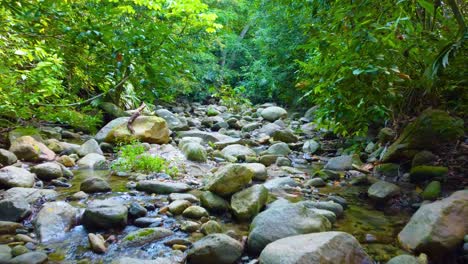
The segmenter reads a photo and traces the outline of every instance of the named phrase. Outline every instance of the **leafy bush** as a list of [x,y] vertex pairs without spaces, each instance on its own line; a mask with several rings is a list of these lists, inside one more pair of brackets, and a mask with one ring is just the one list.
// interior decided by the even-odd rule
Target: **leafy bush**
[[83,108],[80,112],[76,110],[68,108],[57,108],[53,110],[51,107],[41,107],[38,113],[37,118],[48,121],[55,122],[66,125],[68,125],[77,130],[91,133],[95,133],[99,127],[102,123],[102,116],[101,112],[88,108]]
[[163,172],[175,177],[179,170],[174,166],[170,166],[168,162],[164,159],[160,157],[154,156],[148,153],[142,143],[134,140],[131,144],[118,146],[117,149],[119,156],[111,165],[111,169],[116,171],[131,172],[154,173]]

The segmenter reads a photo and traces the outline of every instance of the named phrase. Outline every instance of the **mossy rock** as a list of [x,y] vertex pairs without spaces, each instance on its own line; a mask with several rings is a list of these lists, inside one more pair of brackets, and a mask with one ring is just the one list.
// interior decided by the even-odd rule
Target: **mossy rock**
[[422,165],[431,165],[437,158],[432,152],[428,151],[419,151],[414,157],[412,161],[412,167],[414,167]]
[[446,177],[448,172],[448,168],[447,167],[437,166],[427,166],[423,165],[425,166],[417,166],[412,168],[410,172],[410,178],[411,182],[420,182],[422,181],[434,179],[445,180]]
[[375,167],[374,170],[374,174],[379,177],[387,177],[394,178],[399,176],[400,174],[400,166],[399,164],[391,163],[383,163],[385,164],[380,164]]
[[399,138],[388,148],[382,159],[385,162],[413,158],[415,154],[422,150],[430,150],[435,149],[442,144],[455,142],[458,138],[464,135],[463,120],[458,118],[454,118],[444,111],[428,109],[421,114],[416,120],[406,126]]
[[158,240],[171,235],[174,233],[169,229],[156,227],[157,228],[143,228],[136,231],[130,233],[122,239],[122,245],[125,246],[141,246],[156,240]]
[[421,197],[425,200],[433,200],[437,199],[440,195],[441,191],[441,183],[438,181],[433,181],[429,183],[421,194]]
[[116,105],[112,103],[108,102],[104,102],[100,104],[100,108],[107,114],[111,117],[113,118],[124,117],[129,116],[129,114]]

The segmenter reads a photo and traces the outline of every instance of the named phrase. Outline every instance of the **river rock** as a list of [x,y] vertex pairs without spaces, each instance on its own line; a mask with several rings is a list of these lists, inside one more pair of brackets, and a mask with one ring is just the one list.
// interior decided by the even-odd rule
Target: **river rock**
[[190,206],[184,210],[182,214],[185,217],[195,219],[199,219],[205,216],[205,217],[209,216],[209,215],[206,209],[202,207],[198,206]]
[[108,182],[101,178],[97,177],[92,177],[85,179],[80,185],[80,191],[82,191],[88,193],[107,192],[111,191],[111,188]]
[[105,239],[101,236],[103,235],[90,233],[88,235],[88,240],[91,248],[93,252],[98,253],[105,253],[107,250],[107,248],[105,244]]
[[308,140],[304,143],[303,148],[302,147],[304,153],[313,154],[320,148],[320,144],[316,141],[312,139],[311,139],[309,140]]
[[250,226],[250,232],[248,238],[248,249],[254,253],[259,253],[270,243],[279,239],[291,236],[310,233],[327,231],[331,229],[331,224],[327,218],[315,212],[313,208],[308,207],[303,202],[292,204],[284,203],[273,206],[262,212],[255,217]]
[[326,182],[321,178],[314,178],[309,180],[304,184],[307,186],[318,187],[322,187],[326,186]]
[[31,214],[31,207],[28,203],[28,202],[24,200],[12,199],[4,199],[0,200],[0,221],[7,221],[18,222],[22,220]]
[[139,229],[130,233],[123,238],[122,241],[122,246],[126,247],[129,246],[142,246],[146,244],[172,235],[174,233],[170,230],[165,228],[155,227],[153,228],[145,228]]
[[155,180],[144,180],[138,182],[136,188],[137,190],[142,191],[149,193],[164,194],[177,193],[189,191],[191,188],[190,186],[184,183],[180,183],[178,182],[174,183],[168,182],[162,182]]
[[253,150],[246,146],[238,144],[235,144],[227,146],[225,148],[221,150],[222,155],[225,157],[235,157],[235,158],[252,156],[256,156],[256,154]]
[[34,184],[34,174],[31,173],[25,169],[16,167],[14,166],[6,166],[8,167],[1,168],[0,171],[0,187],[8,188],[17,187],[32,187]]
[[186,209],[191,206],[191,203],[189,201],[183,200],[176,200],[174,201],[168,205],[169,210],[172,214],[176,215],[180,215]]
[[141,259],[125,257],[121,257],[113,261],[112,264],[173,264],[175,263],[171,260],[166,258],[159,258],[148,260],[150,259]]
[[7,245],[0,245],[0,263],[9,263],[12,257],[11,248]]
[[210,220],[200,226],[200,230],[203,234],[207,235],[217,233],[222,233],[222,228],[219,223],[214,220]]
[[265,181],[268,177],[266,166],[260,163],[248,163],[244,165],[251,169],[254,173],[253,180],[261,181]]
[[0,166],[7,166],[13,164],[17,161],[17,158],[15,154],[14,153],[4,149],[0,149]]
[[275,106],[271,106],[266,108],[261,111],[261,116],[265,119],[271,122],[273,122],[278,119],[287,117],[287,113],[288,114],[286,110],[280,107]]
[[35,173],[38,178],[45,181],[49,181],[55,179],[59,179],[57,178],[63,177],[63,172],[62,167],[60,164],[53,162],[47,162],[35,166],[31,168],[31,172]]
[[423,264],[415,257],[411,255],[400,255],[395,257],[394,257],[387,262],[387,264]]
[[448,173],[448,169],[447,167],[437,166],[429,166],[424,165],[420,166],[417,166],[412,168],[410,172],[410,181],[413,182],[419,182],[432,179],[445,180]]
[[434,200],[438,198],[440,196],[441,192],[441,183],[438,181],[432,181],[426,186],[424,190],[421,194],[421,197],[426,200]]
[[327,264],[343,263],[350,264],[369,264],[373,263],[359,243],[352,235],[342,232],[321,232],[319,233],[307,234],[288,237],[277,240],[267,245],[265,249],[262,251],[259,259],[261,264],[310,264],[314,263]]
[[147,210],[146,208],[145,208],[137,202],[135,201],[129,205],[128,211],[128,215],[134,218],[137,218],[146,216],[148,211]]
[[34,162],[43,161],[50,161],[55,159],[55,153],[42,143],[38,141],[36,141],[33,137],[29,136],[23,136],[14,140],[10,147],[9,151],[13,152],[17,157],[17,158],[21,160]]
[[192,203],[196,203],[200,202],[199,197],[198,199],[195,195],[188,193],[171,193],[169,196],[169,200],[171,201],[182,200],[186,200]]
[[211,234],[199,240],[193,244],[191,248],[187,252],[187,264],[233,264],[240,258],[242,254],[243,248],[242,244],[236,240],[224,234]]
[[271,145],[266,152],[269,154],[278,155],[287,156],[291,151],[289,147],[286,143],[282,142]]
[[211,192],[207,191],[206,191],[201,194],[200,199],[201,205],[208,210],[212,212],[224,212],[228,210],[229,206],[228,202],[221,197]]
[[[206,143],[229,142],[236,142],[240,139],[236,139],[226,135],[216,132],[208,132],[197,130],[191,130],[189,131],[181,131],[178,133],[179,137],[183,138],[184,137],[194,137],[201,138],[205,144]],[[236,143],[231,143],[234,144]]]
[[266,189],[267,187],[268,191],[272,192],[280,190],[286,187],[294,187],[299,186],[299,183],[298,183],[293,179],[290,177],[277,177],[279,178],[272,179],[267,181],[263,184]]
[[239,220],[246,221],[256,216],[265,205],[267,201],[268,197],[268,190],[262,185],[254,185],[250,187],[234,194],[231,199],[231,207],[234,214]]
[[62,201],[54,202],[45,203],[39,212],[36,218],[34,223],[36,231],[42,242],[53,242],[60,241],[64,237],[66,232],[72,227],[76,224],[76,221],[78,210],[72,206],[67,203]]
[[103,155],[103,152],[100,147],[98,142],[94,139],[89,139],[89,140],[82,144],[78,150],[77,149],[78,156],[79,154],[82,158],[83,157],[91,153],[95,153],[101,155]]
[[460,137],[464,135],[464,131],[463,120],[451,117],[446,111],[429,109],[423,112],[418,118],[405,127],[402,133],[394,143],[390,146],[382,157],[382,161],[386,162],[389,161],[413,158],[415,154],[422,150],[430,150],[435,149],[442,144],[453,143]]
[[10,260],[9,264],[42,264],[47,262],[48,258],[47,254],[46,254],[42,252],[34,251],[36,252],[29,252],[18,256]]
[[201,162],[205,162],[207,159],[207,153],[205,149],[201,144],[194,142],[189,142],[191,143],[187,143],[183,144],[181,149],[183,153],[184,153],[188,160]]
[[352,164],[361,165],[362,163],[357,155],[343,155],[341,156],[335,157],[330,159],[324,167],[324,169],[338,171],[342,171],[349,170],[353,169]]
[[384,181],[378,181],[370,186],[368,190],[368,196],[376,201],[382,202],[400,194],[400,188],[396,185],[395,184]]
[[162,219],[158,217],[142,217],[135,219],[135,220],[133,224],[136,226],[140,227],[157,226],[162,223]]
[[89,204],[84,213],[82,217],[82,224],[88,229],[107,229],[123,227],[127,224],[127,219],[128,209],[123,205],[119,202],[108,200],[95,200]]
[[221,196],[227,196],[232,194],[240,190],[248,184],[252,180],[254,173],[249,167],[244,165],[238,164],[230,164],[221,168],[213,175],[206,180],[205,188],[210,191],[215,193]]
[[173,130],[174,131],[178,131],[189,130],[189,127],[186,120],[178,117],[167,109],[159,109],[155,111],[156,115],[164,119],[168,125],[169,129]]
[[5,221],[0,221],[0,235],[7,234],[15,234],[17,229],[23,228],[24,227],[20,224],[15,222]]
[[343,216],[344,210],[343,206],[340,204],[333,201],[305,201],[301,203],[310,208],[314,208],[318,209],[325,210],[332,212],[337,216],[335,217],[339,217]]
[[90,153],[85,156],[79,160],[78,159],[77,165],[82,169],[98,169],[105,168],[105,162],[106,160],[104,156],[96,153]]
[[96,134],[95,139],[100,142],[104,141],[110,143],[114,143],[130,141],[133,139],[145,142],[159,144],[165,144],[170,141],[169,132],[166,121],[162,118],[154,116],[138,116],[131,125],[134,130],[133,134],[128,130],[127,125],[129,117],[121,117],[113,120],[105,126]]
[[3,196],[4,199],[19,200],[23,200],[29,203],[30,204],[36,203],[40,199],[44,201],[51,201],[56,199],[58,195],[56,191],[48,189],[22,188],[24,187],[15,187],[6,191]]
[[298,137],[294,134],[294,132],[288,129],[284,129],[282,130],[278,130],[274,132],[273,132],[272,136],[275,141],[279,141],[287,143],[294,143],[298,141]]
[[436,258],[442,257],[446,253],[456,249],[463,241],[464,237],[468,232],[468,221],[466,221],[468,214],[468,190],[462,190],[454,193],[447,198],[431,203],[422,205],[411,218],[408,223],[398,235],[398,239],[404,248],[416,252],[422,252],[427,254],[431,257]]

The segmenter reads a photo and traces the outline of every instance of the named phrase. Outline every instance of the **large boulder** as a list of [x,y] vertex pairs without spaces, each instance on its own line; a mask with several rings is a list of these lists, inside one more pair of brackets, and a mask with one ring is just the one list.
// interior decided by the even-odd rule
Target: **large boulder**
[[248,238],[248,249],[254,253],[259,253],[270,243],[282,238],[296,235],[327,231],[331,229],[331,222],[325,217],[316,212],[314,208],[310,208],[305,204],[301,202],[293,204],[285,203],[280,203],[267,209],[256,216],[250,226],[250,232]]
[[126,247],[129,246],[142,246],[146,244],[172,235],[174,233],[170,230],[165,228],[156,227],[154,228],[145,228],[139,229],[130,233],[123,238],[122,241],[122,246]]
[[15,154],[17,158],[21,160],[34,162],[43,161],[50,161],[55,159],[55,153],[42,143],[36,140],[30,136],[23,136],[15,139],[12,143],[9,150]]
[[261,111],[261,116],[265,119],[271,122],[278,120],[278,119],[287,117],[288,114],[286,110],[280,107],[275,106],[271,106],[266,108]]
[[268,244],[261,254],[259,259],[261,264],[311,264],[315,263],[326,264],[344,263],[349,264],[369,264],[373,263],[356,239],[352,235],[342,232],[322,232],[318,233],[300,235],[283,238]]
[[8,167],[1,168],[0,171],[0,187],[8,188],[17,187],[32,187],[34,184],[34,174],[31,173],[25,169],[12,166],[6,166]]
[[384,162],[396,160],[407,159],[413,158],[415,154],[422,150],[430,150],[435,149],[442,144],[451,143],[455,142],[460,137],[464,135],[464,129],[463,120],[451,117],[446,111],[428,109],[421,114],[417,119],[406,126],[402,133],[398,138],[388,149],[385,153],[382,158]]
[[103,152],[100,147],[98,142],[94,139],[89,139],[89,140],[82,144],[78,150],[77,151],[78,155],[82,156],[83,157],[91,153],[95,153],[101,155],[103,155]]
[[12,164],[16,162],[17,160],[17,158],[15,154],[14,153],[4,149],[0,149],[0,166],[7,166]]
[[216,132],[209,132],[197,130],[192,130],[188,131],[182,131],[178,132],[178,136],[182,138],[185,137],[195,137],[200,138],[202,139],[204,143],[208,143],[227,142],[235,142],[239,140],[223,134]]
[[249,167],[244,165],[238,164],[230,164],[221,168],[213,175],[207,178],[205,186],[206,189],[217,194],[221,196],[227,196],[232,194],[240,190],[248,184],[252,180],[254,173]]
[[82,191],[86,193],[90,193],[107,192],[111,191],[111,187],[107,181],[101,178],[97,177],[92,177],[85,179],[80,185],[80,191]]
[[31,168],[31,172],[35,173],[38,178],[42,180],[48,181],[59,178],[64,176],[63,175],[62,166],[59,164],[55,162],[48,162],[40,164],[39,164]]
[[464,237],[468,232],[468,221],[465,220],[468,218],[468,190],[462,190],[454,193],[447,198],[431,203],[422,205],[411,218],[408,223],[398,235],[398,239],[403,247],[408,250],[416,252],[422,252],[427,254],[432,257],[437,258],[442,256],[446,253],[456,249],[462,244]]
[[82,224],[88,229],[104,229],[119,228],[124,227],[127,223],[128,211],[127,207],[116,201],[108,200],[96,200],[89,204],[84,213],[82,217]]
[[160,109],[155,111],[155,114],[160,117],[164,119],[167,123],[170,130],[177,131],[189,130],[189,127],[186,120],[178,117],[167,109]]
[[79,160],[78,159],[77,165],[82,169],[98,169],[103,168],[107,165],[105,165],[106,160],[104,156],[96,153],[90,153]]
[[52,201],[56,199],[58,195],[55,190],[47,189],[23,188],[25,187],[15,187],[6,191],[3,195],[3,199],[18,200],[23,200],[31,204],[35,203],[39,200],[48,201]]
[[10,199],[3,199],[1,200],[0,201],[0,221],[7,221],[18,222],[22,220],[29,215],[30,215],[31,211],[31,207],[28,202],[24,200]]
[[38,213],[34,223],[36,231],[42,242],[55,242],[60,241],[64,237],[66,232],[72,227],[76,224],[78,211],[77,209],[67,203],[62,201],[56,202],[50,202],[45,204]]
[[97,133],[95,137],[97,141],[104,141],[109,143],[128,142],[132,140],[137,140],[144,142],[159,144],[165,144],[170,141],[169,134],[170,133],[165,120],[159,117],[153,116],[138,116],[131,125],[135,133],[132,134],[127,127],[129,117],[122,117],[112,120]]
[[227,146],[221,150],[222,155],[225,157],[235,157],[235,158],[251,156],[256,156],[256,154],[253,150],[246,146],[238,144],[235,144]]
[[191,188],[190,186],[184,183],[179,183],[163,182],[155,180],[142,180],[137,183],[136,188],[137,190],[147,192],[147,193],[164,194],[178,193],[185,192],[189,191]]
[[229,203],[221,197],[211,192],[207,191],[201,194],[200,199],[201,205],[208,210],[212,212],[223,212],[227,211],[229,207]]
[[335,157],[330,159],[324,167],[324,169],[338,171],[350,170],[353,169],[353,164],[359,165],[363,164],[362,163],[357,155],[343,155],[341,156]]
[[388,200],[389,199],[400,194],[400,188],[396,185],[395,184],[384,181],[379,181],[373,184],[372,184],[368,190],[368,194],[370,198],[375,200],[379,202]]
[[231,199],[231,207],[234,214],[237,218],[244,221],[249,220],[258,214],[265,205],[267,201],[268,197],[268,190],[262,185],[254,185],[250,187],[234,194]]
[[227,235],[218,233],[209,235],[199,240],[193,244],[191,248],[187,252],[187,264],[233,264],[242,256],[243,247],[241,243]]

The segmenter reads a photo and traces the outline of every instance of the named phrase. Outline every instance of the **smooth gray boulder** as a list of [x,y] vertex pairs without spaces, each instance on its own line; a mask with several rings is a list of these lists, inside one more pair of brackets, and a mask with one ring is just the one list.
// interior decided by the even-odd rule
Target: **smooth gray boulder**
[[343,155],[341,156],[335,157],[330,159],[324,167],[324,169],[338,171],[342,171],[349,170],[353,169],[352,164],[361,165],[362,163],[357,155]]
[[25,169],[12,166],[8,166],[0,169],[0,187],[8,188],[17,187],[33,187],[35,180],[34,174],[30,173],[29,171]]
[[95,229],[104,229],[119,228],[124,227],[127,223],[128,211],[127,207],[123,205],[119,202],[110,200],[95,200],[89,204],[84,213],[81,220],[83,225],[88,229],[94,230]]
[[391,198],[400,194],[400,188],[396,185],[395,184],[384,181],[378,181],[370,186],[368,190],[368,196],[372,199],[376,201],[381,202],[385,201]]
[[187,264],[234,264],[241,256],[243,251],[243,247],[241,243],[227,235],[223,234],[216,233],[207,236],[201,239],[194,243],[191,248],[187,252]]
[[253,150],[246,146],[238,144],[232,144],[234,145],[229,145],[222,149],[221,152],[224,157],[235,157],[235,158],[252,156],[256,156],[256,154]]
[[253,180],[261,181],[265,181],[268,177],[266,166],[260,163],[246,163],[245,166],[249,167],[254,173]]
[[167,182],[163,182],[155,180],[144,180],[138,182],[136,188],[137,190],[142,191],[149,193],[163,194],[180,193],[189,191],[191,188],[190,186],[184,183],[180,183],[176,182],[175,183]]
[[352,235],[342,232],[321,232],[319,233],[307,234],[288,237],[277,240],[267,245],[265,249],[262,251],[259,259],[262,264],[326,264],[346,263],[347,264],[371,264],[373,262],[356,239]]
[[156,115],[164,119],[168,125],[169,129],[173,130],[174,131],[180,131],[189,130],[189,127],[186,120],[178,117],[167,109],[159,109],[155,111]]
[[0,166],[7,166],[13,164],[17,161],[17,158],[15,154],[14,153],[4,149],[0,149]]
[[3,198],[5,199],[18,200],[23,200],[31,204],[35,203],[40,199],[44,201],[51,201],[55,200],[58,196],[57,192],[53,190],[49,189],[39,189],[31,188],[15,187],[8,190],[3,194]]
[[221,196],[228,196],[240,190],[250,183],[254,175],[254,173],[249,167],[242,164],[230,164],[218,169],[214,174],[206,179],[204,188]]
[[45,181],[48,181],[62,177],[63,177],[63,173],[62,166],[59,164],[55,162],[44,162],[46,163],[39,164],[31,168],[31,172],[35,173],[38,178]]
[[106,160],[104,156],[96,153],[90,153],[85,156],[79,160],[78,159],[77,165],[82,169],[97,169],[104,168]]
[[111,191],[111,187],[107,181],[101,178],[97,177],[92,177],[85,179],[80,185],[80,191],[82,191],[86,193],[90,193],[107,192]]
[[261,111],[261,116],[265,119],[271,122],[273,122],[281,118],[283,118],[287,117],[288,114],[286,110],[280,107],[275,106],[271,106],[266,108]]
[[0,201],[0,221],[7,221],[18,222],[22,220],[31,214],[31,208],[30,204],[26,201],[21,199],[3,199],[1,200]]
[[78,210],[72,206],[67,203],[62,201],[56,202],[51,202],[44,204],[44,205],[39,212],[34,222],[36,232],[40,238],[42,243],[50,242],[54,242],[61,241],[65,235],[67,231],[75,225],[77,221]]
[[231,208],[236,218],[242,221],[246,221],[249,220],[257,215],[265,205],[268,199],[268,190],[262,185],[254,185],[235,194],[231,198]]
[[91,153],[95,153],[100,155],[104,155],[103,152],[100,147],[98,142],[94,139],[89,139],[89,140],[82,144],[78,150],[77,151],[78,155],[82,157],[83,157]]

